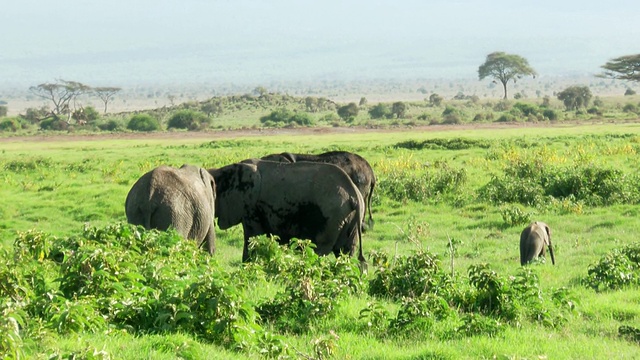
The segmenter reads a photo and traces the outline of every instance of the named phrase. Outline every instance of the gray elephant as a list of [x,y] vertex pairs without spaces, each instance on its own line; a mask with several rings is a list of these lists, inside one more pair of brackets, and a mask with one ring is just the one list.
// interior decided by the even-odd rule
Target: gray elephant
[[555,261],[551,239],[551,231],[549,226],[543,222],[536,221],[532,223],[523,230],[520,237],[520,253],[521,265],[525,265],[534,259],[545,255],[545,245],[548,246],[551,259],[553,264],[555,265]]
[[360,244],[359,259],[363,264],[365,260],[362,253],[361,228],[364,215],[364,203],[360,192],[343,170],[331,164],[302,162],[298,163],[283,163],[250,159],[241,162],[210,170],[217,184],[216,213],[219,228],[225,229],[241,223],[244,231],[243,261],[249,261],[248,244],[249,238],[264,234],[278,235],[281,244],[288,243],[291,238],[310,239],[316,246],[315,252],[321,256],[332,252],[338,257],[342,252],[353,256],[357,240]]
[[375,175],[372,168],[366,159],[357,154],[344,151],[330,151],[318,155],[306,154],[297,154],[286,152],[278,154],[273,154],[262,157],[261,159],[271,161],[288,162],[292,163],[301,161],[327,163],[339,166],[351,179],[360,191],[365,201],[365,207],[368,212],[367,228],[372,228],[374,223],[371,212],[371,201],[376,181]]
[[215,250],[215,232],[214,223],[216,186],[214,179],[206,169],[186,164],[177,169],[167,166],[160,166],[146,173],[133,185],[126,198],[125,209],[128,222],[135,225],[142,225],[146,229],[156,229],[164,231],[171,227],[175,228],[179,234],[188,239],[196,240],[201,247],[206,241],[206,250],[212,255]]

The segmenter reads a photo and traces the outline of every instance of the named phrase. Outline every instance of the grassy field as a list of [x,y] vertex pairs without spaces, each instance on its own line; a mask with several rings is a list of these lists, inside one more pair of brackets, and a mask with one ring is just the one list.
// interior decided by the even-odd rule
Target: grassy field
[[[640,189],[639,177],[640,124],[521,126],[439,131],[388,131],[236,137],[195,138],[147,139],[93,139],[66,141],[0,141],[0,200],[0,245],[3,250],[0,273],[6,286],[0,288],[1,309],[6,319],[17,313],[19,328],[0,322],[0,352],[32,358],[130,359],[219,358],[456,359],[463,358],[508,359],[535,358],[566,359],[637,358],[639,350],[640,302],[637,255],[622,261],[618,253],[635,254],[628,246],[638,246]],[[107,252],[115,250],[89,236],[93,229],[115,232],[107,238],[116,242],[128,232],[111,228],[125,222],[124,202],[129,189],[142,174],[161,164],[177,166],[187,163],[209,168],[281,151],[316,153],[337,149],[355,152],[369,160],[378,178],[373,205],[375,227],[362,237],[370,271],[361,276],[354,264],[329,257],[316,260],[309,254],[270,249],[268,239],[260,239],[258,247],[270,255],[252,265],[241,264],[242,228],[217,232],[217,253],[210,259],[186,242],[157,237],[169,244],[155,259],[182,271],[186,289],[198,279],[211,277],[211,297],[221,302],[220,288],[231,289],[228,308],[218,306],[214,321],[226,311],[240,311],[222,334],[204,324],[174,322],[124,326],[104,303],[105,292],[69,291],[57,277],[67,276],[74,263],[73,251],[60,265],[52,260],[53,249],[72,244]],[[551,226],[557,266],[541,262],[522,269],[519,262],[519,234],[529,221],[543,220]],[[301,295],[299,285],[309,280],[315,295]],[[433,297],[445,301],[447,310],[435,311]],[[43,285],[24,274],[43,272]],[[61,316],[83,318],[70,327]],[[96,308],[103,320],[88,321]],[[305,304],[289,309],[287,301]],[[153,255],[158,245],[146,244]],[[327,274],[335,274],[337,281],[327,280]],[[437,265],[426,265],[433,255]],[[152,287],[148,277],[141,286]],[[37,292],[45,287],[49,296]]]

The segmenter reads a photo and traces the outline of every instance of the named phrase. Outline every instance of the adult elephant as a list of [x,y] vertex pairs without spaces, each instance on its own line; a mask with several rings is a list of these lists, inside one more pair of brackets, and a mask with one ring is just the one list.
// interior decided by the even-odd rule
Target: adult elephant
[[551,231],[549,226],[543,222],[536,221],[527,226],[522,232],[520,238],[520,253],[521,265],[525,265],[534,259],[545,255],[545,245],[548,246],[551,259],[553,264],[555,265],[555,261],[551,239]]
[[232,164],[216,169],[209,169],[217,184],[216,214],[218,225],[222,230],[241,223],[244,231],[243,262],[249,259],[248,246],[249,238],[264,234],[278,235],[281,244],[288,243],[291,238],[309,239],[316,245],[315,252],[319,255],[325,255],[332,252],[338,257],[342,252],[353,256],[357,240],[360,246],[359,257],[361,263],[366,262],[362,253],[361,228],[364,215],[364,204],[360,192],[343,170],[331,164],[302,162],[298,163],[283,163],[251,159],[238,163]]
[[367,228],[372,228],[374,223],[371,211],[371,201],[376,181],[375,175],[372,168],[366,159],[357,154],[344,151],[330,151],[318,155],[308,154],[299,154],[286,152],[278,154],[273,154],[262,157],[263,160],[293,163],[303,161],[310,162],[327,163],[335,165],[341,168],[351,179],[361,193],[365,201],[365,207],[368,213]]
[[141,225],[146,229],[156,229],[165,231],[170,227],[175,228],[184,238],[196,240],[199,246],[206,244],[206,250],[212,255],[215,250],[215,232],[214,223],[216,186],[213,176],[205,169],[186,164],[177,169],[169,166],[160,166],[146,173],[133,185],[126,198],[125,209],[128,222],[135,225]]

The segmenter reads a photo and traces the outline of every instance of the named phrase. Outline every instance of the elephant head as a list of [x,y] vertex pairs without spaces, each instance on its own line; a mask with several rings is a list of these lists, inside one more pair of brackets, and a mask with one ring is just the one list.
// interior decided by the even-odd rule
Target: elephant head
[[215,215],[218,219],[218,226],[223,230],[235,225],[239,224],[249,211],[255,206],[260,190],[260,175],[257,170],[256,165],[244,163],[238,163],[215,169],[210,169],[209,172],[214,178],[217,186],[216,201],[216,211]]

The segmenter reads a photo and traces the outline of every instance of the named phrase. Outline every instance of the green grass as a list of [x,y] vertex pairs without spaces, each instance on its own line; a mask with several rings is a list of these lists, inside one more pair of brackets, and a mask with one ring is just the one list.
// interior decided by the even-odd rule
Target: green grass
[[[376,299],[366,293],[346,296],[334,316],[316,322],[308,332],[290,333],[266,323],[265,330],[282,336],[298,357],[322,358],[316,354],[314,344],[327,344],[334,358],[371,359],[550,358],[633,358],[638,353],[638,344],[617,335],[621,324],[640,328],[640,298],[637,286],[614,291],[597,292],[582,285],[588,268],[609,251],[637,242],[640,220],[637,200],[598,207],[572,200],[544,201],[534,205],[491,203],[478,197],[478,191],[513,162],[538,160],[561,169],[584,166],[613,168],[637,180],[640,145],[640,124],[615,124],[468,130],[433,132],[397,131],[227,139],[209,141],[200,139],[162,140],[120,140],[0,142],[0,170],[0,245],[10,250],[17,233],[35,229],[60,237],[78,236],[86,224],[99,227],[125,221],[124,200],[132,184],[145,172],[161,164],[179,166],[186,162],[205,167],[218,167],[239,160],[284,151],[315,153],[335,149],[357,152],[371,162],[379,182],[374,201],[375,228],[363,236],[365,256],[379,250],[394,256],[407,256],[422,248],[440,256],[444,270],[450,272],[449,238],[457,245],[452,268],[459,280],[465,279],[470,266],[487,262],[502,278],[516,275],[519,269],[519,233],[526,224],[511,226],[503,220],[503,209],[517,206],[534,219],[549,223],[556,252],[556,267],[549,263],[532,265],[544,293],[566,286],[576,301],[575,311],[566,313],[566,322],[555,328],[528,321],[504,325],[504,331],[493,337],[479,335],[445,340],[427,331],[402,336],[368,330],[359,313],[373,301],[378,301],[393,318],[401,305],[399,301]],[[43,324],[42,339],[23,339],[27,358],[46,358],[53,353],[81,353],[87,349],[105,350],[113,358],[186,359],[259,357],[257,352],[242,353],[203,340],[191,333],[133,334],[115,328],[99,333],[61,334]],[[395,176],[401,184],[409,175],[448,173],[441,164],[466,171],[466,182],[452,193],[432,194],[419,201],[408,199],[394,200],[380,190]],[[215,264],[227,272],[241,271],[242,230],[238,227],[219,232]],[[394,147],[405,141],[453,140],[461,138],[490,143],[490,148],[473,146],[464,149],[426,148],[419,150]],[[245,293],[248,302],[257,303],[275,296],[283,284],[267,282]],[[450,328],[455,321],[448,320],[435,326]],[[376,275],[371,265],[367,280]]]

